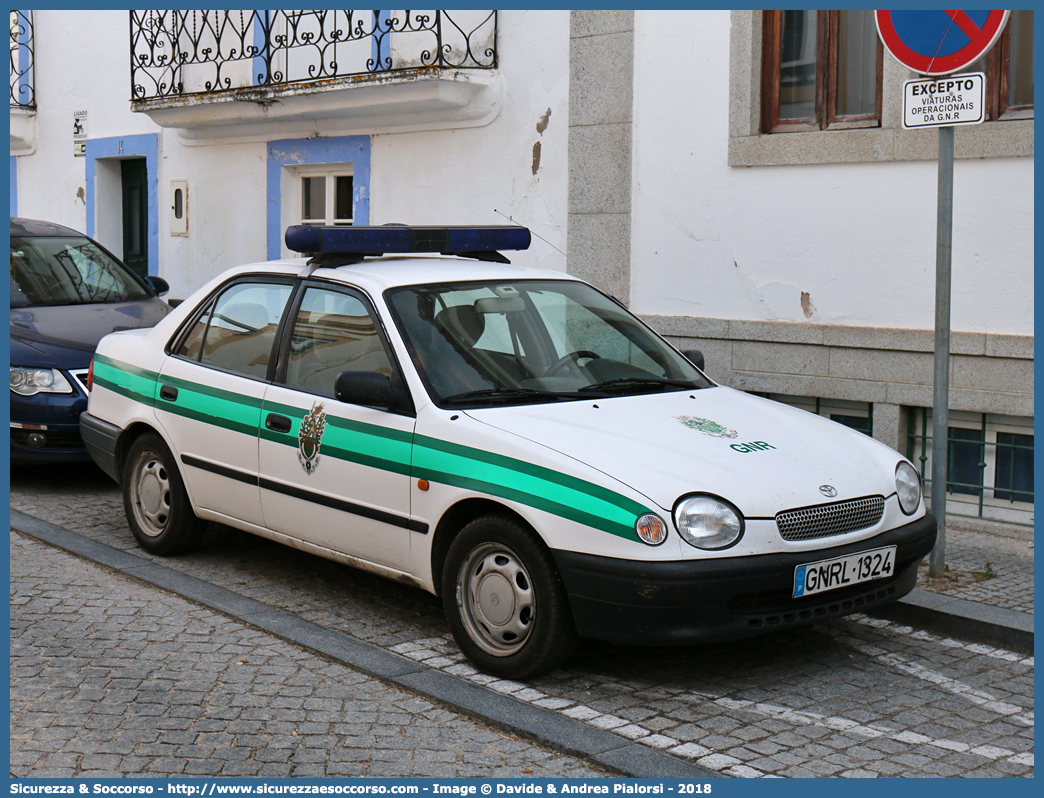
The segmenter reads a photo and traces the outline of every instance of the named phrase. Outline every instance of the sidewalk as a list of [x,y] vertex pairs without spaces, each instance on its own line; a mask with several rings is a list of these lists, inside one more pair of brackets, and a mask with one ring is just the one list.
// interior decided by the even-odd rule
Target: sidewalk
[[900,602],[881,609],[874,614],[959,638],[1029,653],[1033,651],[1034,575],[1034,546],[1032,530],[1016,531],[1001,529],[990,531],[966,528],[960,519],[948,519],[945,553],[945,575],[937,580],[930,577],[927,557],[920,567],[916,589]]

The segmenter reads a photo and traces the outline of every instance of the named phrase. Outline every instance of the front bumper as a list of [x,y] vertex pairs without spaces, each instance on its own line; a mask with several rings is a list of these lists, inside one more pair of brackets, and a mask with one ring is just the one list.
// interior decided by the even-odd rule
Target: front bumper
[[[87,406],[87,399],[78,392],[71,394],[49,394],[41,393],[26,397],[10,392],[11,445],[10,456],[12,463],[41,463],[86,462],[90,460],[80,435],[78,418]],[[34,438],[35,445],[30,444],[30,435],[40,436]]]
[[[785,553],[691,561],[647,562],[617,559],[557,550],[552,551],[568,593],[575,622],[581,636],[623,644],[688,644],[746,637],[780,628],[804,625],[897,600],[911,591],[916,583],[918,563],[934,548],[937,526],[934,516],[930,515],[860,542],[801,553]],[[800,564],[838,557],[889,545],[896,545],[896,566],[892,576],[797,599],[791,598],[795,568]]]

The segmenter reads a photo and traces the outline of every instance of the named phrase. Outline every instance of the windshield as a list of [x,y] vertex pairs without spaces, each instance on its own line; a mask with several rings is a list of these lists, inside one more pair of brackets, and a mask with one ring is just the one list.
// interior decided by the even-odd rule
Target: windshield
[[32,237],[11,239],[11,308],[48,305],[70,305],[135,301],[146,299],[151,295],[128,271],[88,238],[78,237]]
[[434,400],[443,407],[463,407],[570,400],[709,387],[709,383],[700,372],[621,306],[584,283],[562,280],[412,286],[388,290],[385,295],[414,360]]

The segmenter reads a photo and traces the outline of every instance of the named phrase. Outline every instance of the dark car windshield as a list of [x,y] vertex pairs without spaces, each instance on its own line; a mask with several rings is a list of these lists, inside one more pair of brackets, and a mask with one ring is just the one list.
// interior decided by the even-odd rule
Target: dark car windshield
[[388,303],[434,400],[444,407],[469,407],[550,402],[695,389],[711,385],[700,372],[624,308],[586,284],[567,280],[526,281],[506,283],[494,282],[412,286],[386,291]]
[[11,239],[11,308],[49,305],[70,305],[135,301],[146,299],[151,295],[127,269],[108,255],[96,244],[86,237],[28,237]]

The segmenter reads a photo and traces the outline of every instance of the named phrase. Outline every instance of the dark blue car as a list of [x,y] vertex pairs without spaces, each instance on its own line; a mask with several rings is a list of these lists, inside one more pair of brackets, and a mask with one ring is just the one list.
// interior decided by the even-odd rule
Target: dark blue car
[[90,460],[79,435],[79,416],[87,407],[87,373],[99,339],[116,330],[153,326],[171,310],[159,296],[170,288],[160,277],[141,280],[107,250],[77,231],[55,224],[11,217],[10,376],[11,459],[13,463]]

